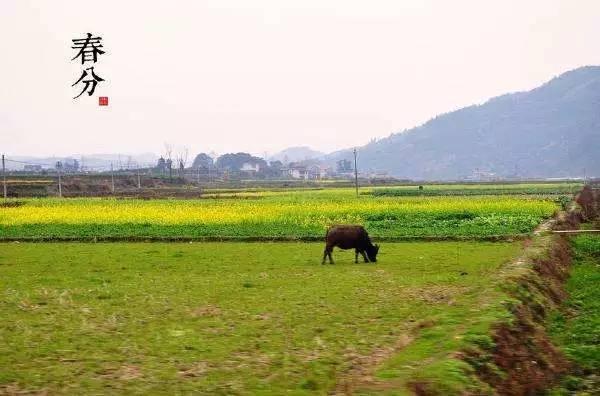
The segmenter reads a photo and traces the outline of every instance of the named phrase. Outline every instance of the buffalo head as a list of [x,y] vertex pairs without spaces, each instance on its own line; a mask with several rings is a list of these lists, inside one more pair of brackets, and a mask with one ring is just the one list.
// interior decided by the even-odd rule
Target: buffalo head
[[366,249],[366,252],[370,262],[375,262],[377,261],[376,257],[379,251],[379,246],[376,244]]

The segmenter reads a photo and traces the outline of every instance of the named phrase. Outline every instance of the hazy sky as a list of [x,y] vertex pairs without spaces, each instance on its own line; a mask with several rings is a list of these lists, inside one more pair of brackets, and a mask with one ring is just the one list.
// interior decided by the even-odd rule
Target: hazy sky
[[[371,139],[416,126],[439,113],[450,111],[506,92],[529,89],[569,69],[600,62],[600,0],[400,1],[352,0],[194,1],[49,1],[0,0],[0,151],[12,155],[63,155],[70,154],[163,152],[164,143],[188,147],[193,155],[199,151],[271,153],[290,146],[306,145],[325,151],[365,144]],[[105,83],[98,85],[96,95],[72,99],[78,92],[70,86],[81,76],[81,65],[72,60],[71,39],[84,37],[86,32],[102,36],[106,52],[94,67]],[[98,107],[98,95],[110,97],[109,107]]]

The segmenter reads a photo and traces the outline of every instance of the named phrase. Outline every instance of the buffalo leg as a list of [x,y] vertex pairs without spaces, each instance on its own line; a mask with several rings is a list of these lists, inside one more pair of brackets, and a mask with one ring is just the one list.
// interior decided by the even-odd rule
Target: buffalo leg
[[329,257],[329,260],[330,264],[334,264],[333,263],[331,252],[333,249],[327,246],[326,246],[324,250],[323,260],[322,261],[322,265],[325,264],[326,258]]
[[366,254],[364,250],[360,252],[363,257],[365,263],[369,263],[369,259],[368,259]]
[[358,263],[358,253],[359,255],[358,249],[355,249],[355,264]]

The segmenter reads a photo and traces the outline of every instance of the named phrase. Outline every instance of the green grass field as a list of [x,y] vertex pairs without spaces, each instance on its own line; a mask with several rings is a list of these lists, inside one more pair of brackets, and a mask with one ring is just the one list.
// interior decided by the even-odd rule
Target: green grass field
[[535,197],[484,196],[446,197],[391,197],[355,196],[353,189],[330,189],[323,190],[280,192],[249,192],[237,194],[235,199],[162,200],[110,199],[29,199],[13,202],[13,206],[0,206],[0,238],[49,239],[73,238],[196,238],[239,239],[252,238],[275,239],[321,239],[329,225],[339,223],[364,224],[373,237],[393,239],[422,238],[482,238],[498,236],[502,237],[527,234],[542,220],[551,216],[560,207],[554,200]]
[[436,377],[444,395],[466,382],[463,363],[452,355],[468,341],[486,339],[490,324],[506,313],[501,302],[507,297],[499,291],[497,271],[521,251],[520,243],[446,242],[384,243],[377,264],[354,264],[352,251],[335,251],[336,265],[319,265],[323,246],[319,243],[231,243],[115,243],[111,244],[61,243],[46,244],[0,243],[0,392],[46,391],[51,394],[242,394],[327,393],[345,384],[365,393],[380,393],[360,379],[371,374],[380,381],[394,381],[396,395],[406,392],[406,382]]
[[588,235],[582,235],[573,239],[573,246],[575,254],[575,259],[566,288],[570,295],[565,307],[553,314],[549,321],[550,333],[558,345],[575,365],[574,375],[568,377],[564,380],[562,389],[558,389],[552,394],[563,395],[598,391],[600,384],[600,242],[600,236]]

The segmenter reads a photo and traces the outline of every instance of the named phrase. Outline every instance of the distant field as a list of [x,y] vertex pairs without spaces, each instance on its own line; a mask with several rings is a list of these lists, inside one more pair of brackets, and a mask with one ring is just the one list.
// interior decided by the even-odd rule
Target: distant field
[[507,297],[498,290],[498,268],[520,252],[520,243],[444,242],[385,243],[378,264],[353,264],[353,252],[333,252],[338,264],[320,266],[322,243],[112,243],[0,244],[0,393],[43,391],[53,394],[176,394],[180,393],[221,394],[324,394],[345,384],[370,393],[361,376],[373,374],[379,381],[393,381],[395,394],[405,394],[407,381],[435,378],[442,394],[451,394],[457,385],[465,383],[464,363],[451,354],[474,340],[486,339],[490,324],[506,313],[501,302]]
[[54,181],[50,179],[34,179],[29,178],[25,179],[8,179],[6,180],[7,184],[41,184],[46,185],[54,183]]
[[582,183],[523,183],[521,184],[433,184],[430,185],[424,184],[420,190],[418,186],[400,186],[388,188],[375,188],[370,193],[375,196],[453,196],[476,195],[552,195],[573,194],[582,188]]
[[131,237],[150,238],[213,238],[234,239],[238,238],[321,239],[328,225],[339,223],[353,223],[364,224],[373,236],[383,238],[419,238],[424,237],[447,238],[482,238],[496,236],[509,236],[529,233],[543,219],[551,216],[559,206],[554,200],[536,197],[487,196],[479,197],[390,197],[356,196],[352,189],[320,190],[284,192],[275,191],[238,193],[228,199],[178,200],[94,199],[25,199],[0,207],[0,238],[127,238]]

